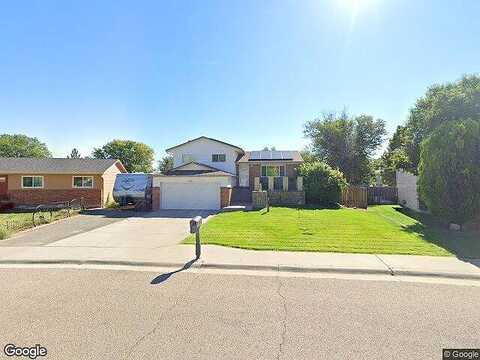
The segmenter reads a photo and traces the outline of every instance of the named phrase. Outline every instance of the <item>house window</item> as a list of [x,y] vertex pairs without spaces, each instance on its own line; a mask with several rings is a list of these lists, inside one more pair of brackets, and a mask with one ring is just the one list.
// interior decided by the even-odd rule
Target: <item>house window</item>
[[44,180],[43,176],[22,176],[22,188],[43,188],[44,186]]
[[212,154],[212,162],[225,162],[226,160],[226,154]]
[[262,176],[285,176],[285,166],[283,165],[262,165]]
[[93,188],[93,176],[74,176],[73,179],[73,187],[76,188]]
[[192,154],[184,154],[183,153],[182,158],[183,163],[186,163],[195,162],[196,160],[195,156]]

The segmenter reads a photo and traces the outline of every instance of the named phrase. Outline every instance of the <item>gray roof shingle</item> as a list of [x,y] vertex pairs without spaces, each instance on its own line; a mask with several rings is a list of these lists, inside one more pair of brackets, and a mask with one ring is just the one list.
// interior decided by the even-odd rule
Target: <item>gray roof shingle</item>
[[123,166],[117,159],[79,159],[57,158],[46,158],[42,159],[32,158],[0,158],[0,174],[102,174],[113,165],[119,162],[121,170]]

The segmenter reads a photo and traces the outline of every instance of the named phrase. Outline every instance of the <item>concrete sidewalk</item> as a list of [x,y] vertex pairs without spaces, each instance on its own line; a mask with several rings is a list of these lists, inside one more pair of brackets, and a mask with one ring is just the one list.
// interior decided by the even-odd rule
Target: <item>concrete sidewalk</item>
[[[194,263],[194,267],[242,270],[268,270],[290,272],[328,272],[423,276],[442,277],[464,279],[480,279],[480,259],[461,260],[454,257],[441,257],[398,255],[385,255],[297,252],[282,252],[245,250],[212,245],[202,245],[202,257]],[[153,266],[180,268],[194,258],[194,245],[172,245],[159,248],[108,247],[104,248],[84,246],[80,247],[49,246],[31,247],[6,247],[0,248],[0,264],[95,264],[118,265]]]

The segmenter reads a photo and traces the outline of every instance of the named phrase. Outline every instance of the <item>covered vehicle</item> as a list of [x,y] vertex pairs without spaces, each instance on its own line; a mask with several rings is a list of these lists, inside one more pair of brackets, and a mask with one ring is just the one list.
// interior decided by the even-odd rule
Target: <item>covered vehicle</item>
[[121,174],[117,174],[113,190],[113,199],[122,206],[131,205],[135,205],[136,208],[147,209],[151,209],[152,185],[152,177],[150,174],[138,173],[125,173]]

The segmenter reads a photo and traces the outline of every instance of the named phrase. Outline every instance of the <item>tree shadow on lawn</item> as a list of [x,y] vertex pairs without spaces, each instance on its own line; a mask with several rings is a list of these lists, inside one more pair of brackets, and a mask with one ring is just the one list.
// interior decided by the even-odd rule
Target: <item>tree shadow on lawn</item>
[[458,258],[471,263],[476,266],[480,267],[480,241],[480,232],[476,231],[451,231],[443,224],[437,220],[430,214],[422,213],[417,212],[400,207],[395,207],[395,210],[418,221],[415,224],[402,226],[402,230],[410,233],[414,233],[420,236],[427,241],[443,248],[453,254]]

